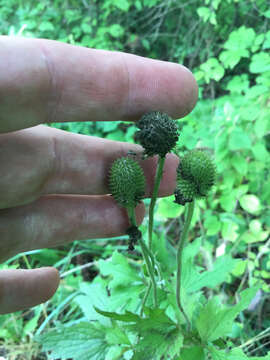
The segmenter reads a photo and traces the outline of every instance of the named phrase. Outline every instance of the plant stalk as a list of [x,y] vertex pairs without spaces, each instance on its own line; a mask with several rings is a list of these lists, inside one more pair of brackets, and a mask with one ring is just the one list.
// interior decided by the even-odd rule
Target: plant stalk
[[147,290],[145,293],[144,297],[143,298],[141,307],[140,316],[144,315],[143,314],[145,305],[150,292],[152,286],[152,282],[150,281],[148,285]]
[[[141,237],[140,236],[139,241],[142,250],[142,254],[146,265],[149,277],[150,277],[153,288],[153,294],[154,306],[157,307],[157,287],[154,274],[154,270],[153,259],[151,251],[149,250]],[[132,226],[137,226],[135,214],[135,209],[133,208],[128,208],[127,210],[129,219]],[[144,301],[146,302],[148,296],[150,291],[150,289],[148,289]]]
[[149,209],[149,218],[148,237],[148,241],[149,249],[151,252],[152,242],[153,226],[154,214],[154,210],[158,194],[158,192],[163,172],[164,165],[165,161],[165,156],[163,157],[159,157],[158,160],[157,168],[155,177],[153,193],[152,194],[151,201]]
[[181,286],[182,264],[182,260],[183,250],[185,245],[186,239],[194,211],[194,201],[190,202],[192,203],[188,203],[187,213],[184,225],[184,228],[180,237],[179,242],[177,253],[177,269],[176,290],[176,298],[178,307],[180,311],[183,315],[187,323],[188,328],[190,329],[191,325],[189,320],[183,308],[181,301]]
[[[147,270],[152,283],[153,289],[153,296],[154,306],[157,307],[157,287],[154,275],[154,270],[152,266],[151,262],[148,256],[148,250],[142,238],[140,238],[139,241],[141,247],[144,260],[146,264]],[[148,297],[146,297],[145,302],[147,298]]]

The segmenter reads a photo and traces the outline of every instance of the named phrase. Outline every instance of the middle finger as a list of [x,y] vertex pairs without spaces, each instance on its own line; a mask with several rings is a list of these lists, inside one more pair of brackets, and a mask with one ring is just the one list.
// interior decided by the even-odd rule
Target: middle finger
[[[45,126],[37,126],[32,128],[0,135],[0,163],[3,174],[0,179],[0,189],[1,193],[0,208],[7,208],[25,204],[32,202],[43,195],[56,194],[103,195],[108,193],[108,172],[114,159],[127,155],[128,150],[132,150],[140,155],[143,149],[138,145],[114,141],[70,133]],[[171,154],[167,157],[159,195],[166,196],[172,193],[175,187],[175,176],[178,163],[177,157]],[[146,196],[150,195],[153,184],[157,158],[150,158],[141,162],[146,176]]]

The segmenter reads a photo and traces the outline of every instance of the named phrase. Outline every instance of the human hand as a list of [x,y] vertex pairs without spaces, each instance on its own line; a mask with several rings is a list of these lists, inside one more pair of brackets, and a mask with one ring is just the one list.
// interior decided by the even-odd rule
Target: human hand
[[[197,86],[191,73],[180,65],[148,59],[128,54],[83,48],[47,40],[16,38],[0,36],[0,166],[1,170],[0,185],[0,234],[1,244],[0,260],[4,260],[20,252],[47,247],[53,247],[75,240],[118,236],[124,234],[128,224],[128,219],[124,210],[118,207],[111,196],[107,195],[107,173],[113,160],[131,150],[141,152],[141,146],[70,133],[41,125],[45,123],[71,121],[92,121],[121,120],[136,121],[143,113],[153,110],[164,111],[176,118],[182,117],[192,110],[197,98]],[[32,270],[0,270],[0,313],[7,313],[27,308],[45,301],[52,296],[58,287],[59,277],[57,270],[51,267]],[[167,157],[159,195],[164,196],[171,194],[175,186],[175,171],[179,161],[173,154]],[[151,193],[155,170],[156,158],[151,158],[142,162],[147,180],[147,193]],[[142,203],[135,211],[140,223],[144,215],[144,208]]]

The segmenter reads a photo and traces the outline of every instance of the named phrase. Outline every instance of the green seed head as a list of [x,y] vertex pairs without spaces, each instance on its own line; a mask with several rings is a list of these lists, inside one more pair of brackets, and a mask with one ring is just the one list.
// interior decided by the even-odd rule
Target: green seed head
[[140,130],[136,132],[136,139],[145,149],[144,153],[148,156],[158,155],[161,157],[165,157],[165,155],[173,149],[177,142],[179,135],[178,130],[177,123],[165,113],[157,112],[158,111],[145,114],[137,123],[137,125]]
[[184,206],[186,202],[191,202],[193,199],[205,197],[213,185],[214,185],[216,173],[216,169],[214,164],[208,153],[196,149],[190,151],[185,154],[181,160],[177,170],[177,186],[175,192],[176,202]]
[[135,207],[142,199],[145,193],[145,179],[143,171],[139,164],[133,159],[128,157],[123,157],[114,161],[110,172],[109,185],[110,191],[112,195],[119,205],[126,208]]

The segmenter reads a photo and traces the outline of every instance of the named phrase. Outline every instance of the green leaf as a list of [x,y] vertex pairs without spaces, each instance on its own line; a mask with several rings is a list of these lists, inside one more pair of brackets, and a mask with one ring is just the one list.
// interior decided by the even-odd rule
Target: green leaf
[[228,335],[232,329],[233,323],[234,320],[239,313],[248,307],[251,301],[254,297],[259,288],[259,286],[247,289],[241,292],[241,300],[235,305],[231,307],[222,307],[218,297],[213,297],[206,305],[201,307],[199,315],[196,322],[197,329],[202,340],[202,341],[206,342],[213,341],[221,337]]
[[207,230],[206,234],[210,236],[213,235],[217,234],[220,230],[221,228],[221,223],[218,218],[217,216],[213,215],[209,216],[208,216],[204,222],[204,226]]
[[105,309],[110,307],[108,295],[106,291],[105,287],[100,284],[95,284],[93,283],[89,284],[84,282],[80,285],[80,289],[83,295],[79,295],[75,298],[75,302],[79,305],[84,314],[88,320],[93,321],[97,320],[104,324],[108,324],[108,321],[102,316],[95,311],[95,307],[101,307]]
[[71,358],[74,360],[104,360],[109,347],[109,346],[106,340],[107,327],[104,327],[98,324],[86,322],[81,322],[81,323],[73,325],[69,327],[60,327],[60,329],[51,331],[37,338],[38,342],[42,343],[42,347],[43,351],[50,351],[50,359],[56,359],[60,358],[64,360]]
[[266,11],[263,13],[263,17],[264,16],[268,18],[270,18],[270,9]]
[[203,287],[214,288],[226,280],[231,271],[236,265],[239,261],[238,259],[234,259],[229,255],[225,255],[218,257],[214,263],[212,270],[208,270],[201,273],[194,279],[187,289],[187,292],[195,292],[203,288]]
[[261,209],[260,199],[256,196],[251,194],[246,194],[248,195],[243,195],[239,200],[240,204],[243,209],[249,213],[253,214],[257,214]]
[[103,276],[110,276],[113,278],[110,282],[110,288],[121,286],[129,286],[137,282],[141,282],[141,278],[135,268],[131,266],[128,262],[127,258],[121,254],[119,252],[115,251],[112,256],[111,260],[100,260],[99,263],[100,271]]
[[194,131],[194,127],[189,125],[184,125],[184,126],[181,131],[181,146],[185,146],[186,148],[190,150],[194,148],[196,145],[198,140],[198,136]]
[[108,277],[109,282],[108,287],[110,291],[110,309],[114,310],[120,307],[128,310],[133,311],[137,308],[138,304],[138,299],[141,292],[145,290],[145,286],[142,281],[141,274],[137,267],[130,265],[126,257],[116,251],[115,251],[111,259],[105,261],[101,259],[99,262],[100,274],[105,277]]
[[270,88],[266,85],[255,85],[253,86],[247,90],[246,95],[247,99],[255,99],[262,95],[263,95],[268,92],[268,88]]
[[141,337],[139,343],[137,344],[135,353],[131,360],[158,360],[166,356],[171,356],[173,359],[179,353],[183,343],[183,336],[176,325],[165,313],[165,309],[146,309],[147,318],[140,318],[135,324],[127,326],[127,328]]
[[266,135],[269,124],[269,118],[268,111],[264,113],[263,111],[259,111],[260,115],[261,116],[257,119],[256,120],[254,124],[254,129],[256,136],[258,136],[260,138]]
[[241,26],[241,27],[237,29],[230,33],[228,40],[225,42],[224,47],[225,49],[238,51],[242,49],[246,49],[251,47],[253,43],[256,36],[256,34],[253,28],[246,28],[245,26]]
[[209,58],[206,62],[201,65],[200,68],[203,72],[204,70],[204,76],[206,83],[209,83],[210,79],[214,79],[214,80],[218,81],[224,76],[224,72],[225,72],[223,67],[218,61],[216,58]]
[[229,81],[226,88],[232,93],[237,94],[241,94],[241,93],[246,91],[249,87],[249,82],[247,73],[242,75],[239,75],[233,76],[232,80]]
[[233,155],[231,159],[232,165],[235,169],[238,172],[243,175],[246,175],[248,170],[248,163],[246,158],[240,154],[238,153],[237,153]]
[[185,349],[184,348],[181,352],[181,357],[180,355],[181,360],[205,360],[204,350],[203,347],[199,346],[193,346],[193,347]]
[[268,355],[261,357],[248,357],[241,349],[237,348],[232,349],[229,351],[219,350],[213,346],[209,345],[210,352],[213,360],[270,360],[270,353],[268,353]]
[[118,344],[125,345],[131,345],[128,337],[124,331],[117,326],[112,327],[108,327],[106,331],[106,340],[108,344],[113,345],[120,345]]
[[138,317],[136,323],[132,325],[128,326],[130,330],[138,332],[143,336],[147,335],[150,330],[154,330],[160,332],[161,334],[165,334],[176,327],[176,324],[165,314],[165,310],[164,309],[156,308],[154,309],[148,308],[145,309],[146,317],[144,318]]
[[166,336],[154,331],[150,333],[146,336],[140,340],[141,341],[137,344],[135,353],[131,360],[161,360],[168,356],[172,359],[179,354],[181,348],[183,344],[183,335],[179,331],[175,329],[167,334]]
[[98,307],[93,307],[95,308],[95,311],[104,316],[107,317],[112,318],[110,319],[126,322],[135,322],[140,320],[140,317],[136,314],[126,311],[125,314],[119,314],[115,312],[111,312],[103,311],[97,308]]
[[261,48],[265,49],[269,49],[270,47],[270,29],[265,35],[265,40],[263,44],[263,47]]
[[268,53],[264,52],[259,52],[261,53],[254,54],[252,57],[250,65],[250,72],[253,73],[263,73],[267,71],[270,71],[270,57]]
[[87,23],[82,23],[81,26],[82,31],[87,34],[91,33],[92,29],[91,25],[90,25]]
[[233,349],[227,352],[223,350],[219,350],[214,347],[215,346],[210,346],[210,351],[213,360],[246,360],[250,359],[245,355],[241,349]]
[[229,149],[232,151],[234,151],[242,149],[247,149],[251,148],[251,141],[247,133],[243,131],[243,130],[239,128],[235,128],[232,132],[229,137]]
[[235,208],[236,200],[237,200],[234,193],[233,192],[227,193],[226,191],[220,198],[220,204],[223,209],[228,212],[230,212]]
[[246,269],[248,262],[248,260],[242,260],[241,258],[241,262],[240,260],[233,269],[232,268],[231,274],[236,277],[239,277],[243,275]]
[[158,205],[156,213],[156,215],[161,217],[164,219],[171,218],[175,218],[180,216],[184,211],[184,207],[180,206],[179,205],[179,204],[174,203],[174,196],[168,196],[170,197],[162,198],[158,201]]
[[197,10],[198,15],[203,19],[203,22],[207,22],[211,15],[211,13],[210,8],[202,6],[204,7],[199,7]]
[[220,60],[223,64],[225,68],[229,68],[232,69],[238,64],[242,57],[247,57],[249,56],[249,52],[245,49],[240,49],[236,50],[226,50],[222,52],[221,53],[219,57]]
[[45,21],[44,21],[39,25],[39,29],[41,32],[50,31],[54,31],[55,29],[54,30],[54,26],[51,22]]
[[34,308],[34,316],[24,324],[23,330],[23,334],[25,335],[29,335],[33,334],[38,324],[38,323],[42,309],[42,307],[40,306]]
[[118,24],[114,24],[112,25],[108,28],[108,32],[115,38],[119,38],[119,37],[123,36],[124,32],[124,28],[120,25]]
[[111,0],[111,3],[116,7],[123,11],[127,12],[128,11],[131,4],[128,0]]
[[226,220],[226,221],[222,223],[222,228],[221,232],[222,236],[225,240],[228,240],[233,242],[237,239],[239,235],[237,231],[239,228],[239,226],[234,222],[230,220]]
[[252,149],[253,154],[256,160],[263,162],[265,162],[265,161],[269,155],[268,151],[267,151],[265,146],[264,143],[260,142],[259,142],[255,144]]

